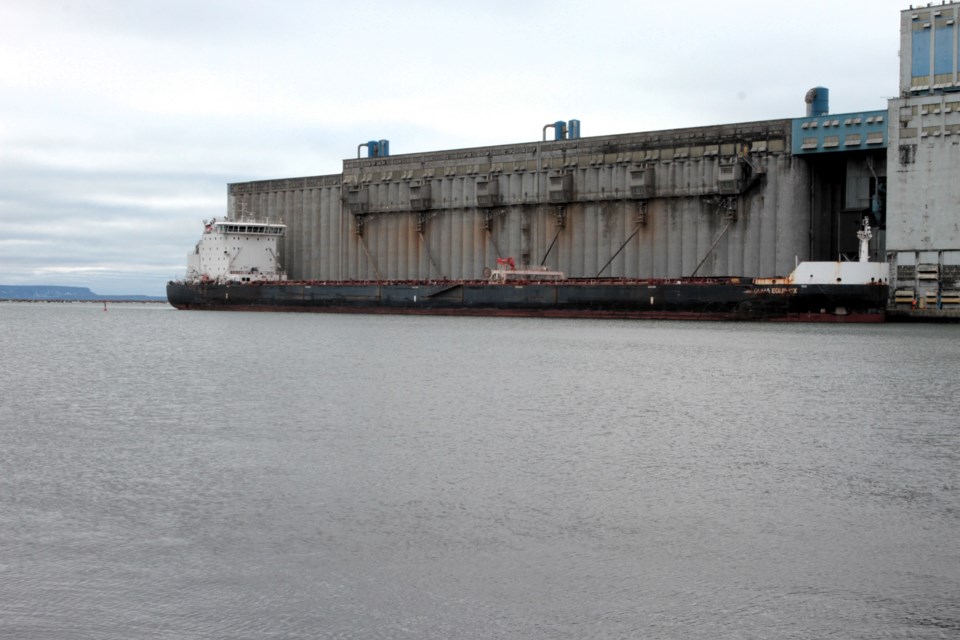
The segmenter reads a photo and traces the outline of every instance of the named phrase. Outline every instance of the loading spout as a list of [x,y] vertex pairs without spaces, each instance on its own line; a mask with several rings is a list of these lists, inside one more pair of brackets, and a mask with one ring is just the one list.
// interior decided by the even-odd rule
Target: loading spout
[[690,277],[696,277],[696,274],[706,261],[730,227],[734,218],[730,218],[717,236],[704,256],[693,271]]

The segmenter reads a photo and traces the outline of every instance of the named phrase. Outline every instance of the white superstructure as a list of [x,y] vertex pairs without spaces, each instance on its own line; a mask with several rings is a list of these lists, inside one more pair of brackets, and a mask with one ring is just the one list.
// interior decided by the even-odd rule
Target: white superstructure
[[887,284],[889,280],[889,264],[885,262],[869,262],[869,243],[873,234],[868,221],[864,218],[861,229],[857,233],[860,245],[858,262],[839,261],[835,262],[800,262],[788,278],[759,278],[753,281],[758,284],[836,285],[841,284]]
[[244,282],[285,280],[286,276],[281,267],[277,252],[278,239],[282,238],[286,228],[285,224],[213,219],[205,222],[203,235],[193,251],[187,255],[187,281]]

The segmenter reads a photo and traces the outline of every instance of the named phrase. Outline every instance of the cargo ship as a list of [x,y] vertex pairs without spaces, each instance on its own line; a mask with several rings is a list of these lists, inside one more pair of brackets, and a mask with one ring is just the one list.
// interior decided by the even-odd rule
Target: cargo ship
[[499,258],[495,268],[484,269],[484,278],[468,280],[288,281],[279,261],[278,243],[287,228],[281,223],[213,219],[205,222],[202,237],[188,257],[186,278],[166,284],[169,303],[180,310],[270,311],[594,318],[836,322],[883,322],[888,298],[888,264],[869,261],[868,243],[873,234],[866,219],[858,233],[860,248],[859,261],[799,262],[791,274],[784,277],[730,277],[647,279],[573,278],[549,268],[518,265],[509,257]]

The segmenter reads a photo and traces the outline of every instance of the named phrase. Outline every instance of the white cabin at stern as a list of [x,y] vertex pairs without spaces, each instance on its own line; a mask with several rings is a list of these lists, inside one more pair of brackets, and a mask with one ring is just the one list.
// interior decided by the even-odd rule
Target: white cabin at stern
[[281,267],[277,250],[278,240],[283,237],[286,228],[285,224],[214,219],[205,222],[203,235],[187,258],[186,281],[245,282],[286,280],[286,276]]
[[889,278],[889,267],[887,263],[867,262],[801,262],[791,276],[790,280],[792,284],[805,285],[809,284],[824,285],[887,285]]
[[852,285],[887,285],[889,280],[889,263],[870,262],[869,257],[869,242],[872,237],[872,231],[868,219],[863,218],[861,228],[857,233],[860,247],[858,262],[803,262],[799,264],[791,276],[793,283],[798,284],[837,285],[841,284]]

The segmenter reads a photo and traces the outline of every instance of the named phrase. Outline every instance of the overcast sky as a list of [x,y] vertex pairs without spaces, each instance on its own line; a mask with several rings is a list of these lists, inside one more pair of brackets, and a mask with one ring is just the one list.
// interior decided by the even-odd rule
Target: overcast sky
[[225,214],[227,182],[340,173],[342,159],[355,157],[359,142],[389,138],[392,155],[539,140],[545,123],[578,118],[586,136],[803,116],[805,91],[818,84],[829,88],[832,113],[884,109],[898,86],[899,14],[910,4],[890,0],[652,2],[601,0],[372,1],[116,0],[1,0],[0,5],[0,284],[86,285],[98,293],[163,295],[165,281],[184,276],[185,256],[199,237],[202,219]]

